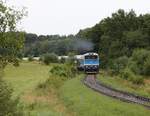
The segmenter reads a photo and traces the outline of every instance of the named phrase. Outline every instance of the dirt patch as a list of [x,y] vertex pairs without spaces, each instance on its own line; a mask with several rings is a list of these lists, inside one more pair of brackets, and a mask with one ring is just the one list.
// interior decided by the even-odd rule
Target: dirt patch
[[146,79],[144,80],[145,84],[146,84],[150,85],[150,79]]

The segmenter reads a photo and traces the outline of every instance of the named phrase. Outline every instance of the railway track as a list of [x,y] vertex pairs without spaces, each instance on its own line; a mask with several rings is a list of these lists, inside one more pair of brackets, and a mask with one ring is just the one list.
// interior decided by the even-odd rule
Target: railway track
[[130,103],[134,103],[142,105],[148,108],[149,110],[150,108],[150,98],[148,98],[140,96],[130,93],[118,90],[108,86],[95,79],[95,77],[94,77],[95,75],[88,75],[83,79],[83,83],[88,87],[92,89],[93,89],[93,90],[105,95],[118,99],[122,101],[128,102]]

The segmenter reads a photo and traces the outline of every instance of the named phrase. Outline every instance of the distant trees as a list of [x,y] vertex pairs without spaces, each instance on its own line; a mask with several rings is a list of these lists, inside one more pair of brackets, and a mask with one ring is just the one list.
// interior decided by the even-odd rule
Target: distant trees
[[[81,39],[74,37],[70,35],[66,37],[62,36],[63,37],[58,36],[59,38],[52,38],[54,37],[56,36],[51,36],[49,37],[53,37],[48,39],[45,38],[47,37],[46,35],[44,40],[44,37],[43,40],[35,39],[34,42],[32,42],[26,43],[24,48],[23,53],[25,57],[32,55],[33,56],[38,56],[48,53],[54,53],[58,55],[68,55],[69,52],[74,52],[79,54],[83,52],[83,51],[85,52],[89,50],[93,49],[93,45],[91,41],[83,39]],[[43,37],[45,36],[41,36]],[[69,38],[70,37],[72,38]]]

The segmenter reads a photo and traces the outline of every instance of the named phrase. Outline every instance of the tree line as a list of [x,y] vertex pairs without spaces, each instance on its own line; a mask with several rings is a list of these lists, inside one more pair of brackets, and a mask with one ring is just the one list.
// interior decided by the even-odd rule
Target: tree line
[[150,69],[150,14],[142,14],[138,15],[132,10],[126,12],[121,9],[114,13],[109,17],[105,18],[95,25],[95,26],[81,30],[75,35],[65,36],[54,35],[52,36],[44,36],[34,37],[34,41],[36,40],[36,42],[28,42],[33,40],[29,38],[26,38],[26,46],[24,50],[24,53],[26,56],[31,54],[37,56],[47,53],[55,53],[58,55],[66,55],[70,52],[73,52],[77,54],[81,54],[90,51],[99,53],[101,62],[100,67],[106,69],[111,70],[109,71],[116,74],[120,74],[123,78],[131,80],[134,83],[143,83],[143,78],[138,75],[142,75],[146,76],[149,75]]
[[132,10],[128,12],[123,11],[125,10],[119,9],[117,12],[112,14],[111,17],[104,18],[104,19],[94,26],[90,28],[87,28],[83,30],[80,30],[76,36],[80,38],[89,39],[94,43],[94,51],[98,52],[99,53],[102,60],[102,64],[100,64],[104,67],[107,67],[110,62],[115,59],[119,57],[124,56],[130,57],[135,49],[140,48],[150,50],[150,14],[139,15],[139,16]]
[[78,38],[74,35],[63,36],[57,35],[39,35],[39,36],[35,34],[31,33],[25,33],[25,44],[22,55],[23,55],[23,57],[33,56],[38,57],[36,56],[40,56],[44,54],[50,53],[54,53],[58,55],[67,55],[71,52],[75,53],[76,54],[81,54],[86,52],[89,51],[93,50],[93,44],[90,40],[86,40],[84,39]]
[[[48,52],[49,53],[55,53],[58,55],[66,55],[70,52],[74,52],[78,54],[81,54],[90,51],[97,52],[99,53],[102,60],[102,62],[101,66],[105,68],[106,68],[111,61],[112,60],[122,56],[125,56],[130,57],[135,49],[139,48],[150,49],[150,14],[138,15],[132,10],[128,11],[130,12],[125,12],[124,10],[120,9],[116,12],[112,13],[111,17],[104,18],[104,19],[94,26],[90,28],[88,28],[81,30],[75,35],[64,36],[56,35],[41,35],[37,36],[36,34],[26,33],[25,36],[25,46],[23,50],[24,56],[28,56],[30,55],[35,56],[39,56]],[[83,41],[85,42],[80,42]]]

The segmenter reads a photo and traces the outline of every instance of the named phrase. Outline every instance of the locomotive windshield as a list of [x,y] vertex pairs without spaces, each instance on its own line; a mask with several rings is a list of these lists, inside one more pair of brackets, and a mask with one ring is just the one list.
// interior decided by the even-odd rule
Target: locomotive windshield
[[89,55],[84,57],[86,58],[84,59],[97,59],[99,57],[96,55]]

